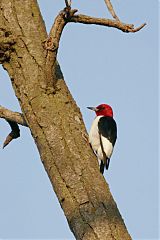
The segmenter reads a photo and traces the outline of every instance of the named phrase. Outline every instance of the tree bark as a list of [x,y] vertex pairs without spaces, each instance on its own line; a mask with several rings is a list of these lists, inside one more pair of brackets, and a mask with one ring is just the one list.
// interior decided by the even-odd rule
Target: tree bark
[[59,65],[56,60],[49,64],[47,59],[48,55],[43,43],[47,37],[45,26],[36,0],[1,0],[0,5],[0,60],[9,75],[16,95],[18,99],[26,122],[34,139],[40,154],[42,161],[67,219],[71,230],[77,239],[90,240],[132,239],[128,233],[122,218],[112,197],[104,177],[100,174],[97,160],[92,152],[88,143],[86,130],[84,124],[80,111],[70,93],[66,85]]

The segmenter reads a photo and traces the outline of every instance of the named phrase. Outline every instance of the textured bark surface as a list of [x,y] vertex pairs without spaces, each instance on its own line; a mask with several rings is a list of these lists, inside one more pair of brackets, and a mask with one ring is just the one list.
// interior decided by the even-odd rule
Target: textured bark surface
[[124,224],[123,220],[112,197],[108,186],[103,177],[100,173],[97,161],[90,148],[87,141],[87,135],[82,118],[81,114],[65,83],[59,66],[57,62],[47,64],[48,60],[48,56],[47,51],[44,47],[44,41],[47,37],[46,29],[37,4],[36,0],[0,0],[0,60],[4,67],[8,72],[14,89],[26,121],[37,146],[43,163],[72,231],[77,239],[92,240],[99,239],[103,240],[120,239],[126,240],[131,239]]

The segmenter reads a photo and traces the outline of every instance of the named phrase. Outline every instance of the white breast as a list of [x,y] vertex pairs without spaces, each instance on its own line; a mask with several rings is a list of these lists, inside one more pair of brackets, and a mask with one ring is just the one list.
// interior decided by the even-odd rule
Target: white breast
[[89,134],[89,141],[92,146],[93,150],[96,152],[97,152],[100,145],[100,142],[98,128],[98,123],[99,119],[103,116],[97,116],[94,120],[91,126],[91,128]]
[[[100,143],[100,138],[98,128],[98,123],[99,119],[103,116],[97,116],[94,120],[91,127],[89,134],[89,141],[91,145],[93,150],[94,150],[97,155],[97,157],[101,160],[103,160],[103,155]],[[108,158],[110,158],[112,154],[113,150],[113,147],[111,142],[106,138],[102,136],[102,142],[104,150],[105,153]]]

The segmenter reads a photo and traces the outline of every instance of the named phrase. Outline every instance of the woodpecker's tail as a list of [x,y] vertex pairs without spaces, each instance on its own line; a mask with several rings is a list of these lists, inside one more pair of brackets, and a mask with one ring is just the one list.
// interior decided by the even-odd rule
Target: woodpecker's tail
[[108,170],[110,161],[110,158],[106,158],[106,162],[105,165],[107,170]]
[[103,161],[101,161],[100,166],[100,171],[103,175],[104,171],[104,166],[105,166]]
[[108,171],[110,160],[111,159],[107,157],[106,156],[105,161],[103,161],[101,160],[100,167],[100,171],[103,175],[104,171],[104,168],[105,166]]

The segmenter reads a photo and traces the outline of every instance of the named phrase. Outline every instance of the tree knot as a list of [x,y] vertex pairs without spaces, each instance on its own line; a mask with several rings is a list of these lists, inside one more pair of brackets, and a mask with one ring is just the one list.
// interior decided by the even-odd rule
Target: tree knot
[[14,37],[13,37],[11,32],[6,30],[7,29],[1,28],[0,29],[0,62],[1,64],[7,61],[9,61],[11,52],[13,51],[13,46],[16,42]]
[[71,7],[69,6],[67,7],[65,7],[62,12],[61,12],[65,20],[68,21],[71,19],[78,10],[76,9],[71,9]]

